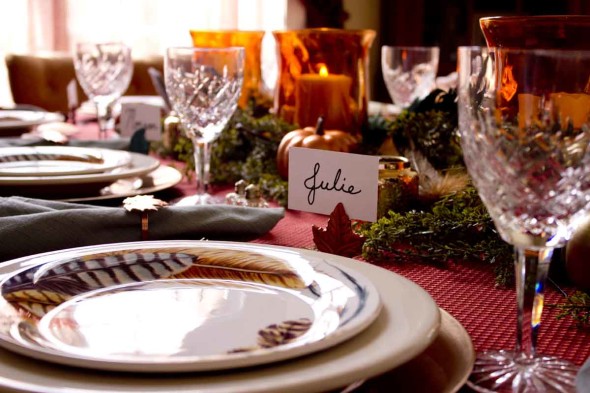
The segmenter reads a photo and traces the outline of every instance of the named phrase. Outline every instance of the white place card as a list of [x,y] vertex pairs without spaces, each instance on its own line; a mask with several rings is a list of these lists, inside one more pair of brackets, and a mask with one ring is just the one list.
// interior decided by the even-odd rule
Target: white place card
[[335,152],[323,150],[293,147],[289,149],[289,180],[288,203],[289,209],[299,210],[323,214],[330,214],[339,202],[343,203],[348,216],[352,219],[367,221],[377,221],[377,206],[379,157],[375,156]]
[[131,137],[138,129],[145,128],[145,138],[149,141],[158,141],[162,139],[161,130],[161,108],[157,106],[140,103],[127,103],[122,105],[120,123],[121,136]]

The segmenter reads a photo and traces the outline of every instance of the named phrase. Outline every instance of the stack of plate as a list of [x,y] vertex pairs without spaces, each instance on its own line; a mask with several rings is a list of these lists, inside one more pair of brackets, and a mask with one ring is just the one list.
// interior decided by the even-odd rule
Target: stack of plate
[[[225,391],[258,392],[326,391],[348,385],[398,367],[406,367],[401,374],[391,376],[397,391],[456,391],[465,382],[473,362],[473,349],[468,335],[458,322],[438,308],[427,292],[407,279],[367,263],[314,251],[243,243],[195,241],[168,241],[160,242],[123,243],[66,250],[28,257],[0,265],[0,346],[8,350],[0,350],[0,387],[21,391],[73,392],[136,391],[167,392],[220,392]],[[439,384],[425,387],[419,384],[429,380]],[[41,359],[48,362],[30,362],[27,358]]]
[[183,178],[176,169],[161,165],[157,159],[145,155],[109,149],[60,146],[38,146],[36,147],[12,147],[0,148],[0,195],[6,196],[17,195],[76,201],[113,198],[157,191],[177,184]]
[[58,113],[32,110],[2,109],[0,112],[0,137],[4,137],[20,135],[28,131],[33,127],[46,123],[63,121],[64,116]]

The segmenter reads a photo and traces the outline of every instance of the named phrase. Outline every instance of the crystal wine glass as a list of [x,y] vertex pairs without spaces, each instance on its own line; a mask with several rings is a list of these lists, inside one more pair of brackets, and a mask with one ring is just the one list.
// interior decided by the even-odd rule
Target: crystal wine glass
[[173,109],[179,117],[184,131],[193,143],[197,188],[196,195],[178,201],[180,205],[221,203],[208,194],[211,143],[217,138],[236,109],[240,95],[243,81],[245,50],[241,47],[213,48],[174,47],[167,50],[165,61],[165,84]]
[[383,46],[381,56],[383,78],[390,96],[394,104],[398,105],[405,108],[409,107],[415,100],[424,98],[431,92],[435,85],[435,80],[438,69],[439,53],[439,47],[417,47]]
[[469,385],[478,391],[542,392],[575,392],[574,383],[577,367],[564,360],[538,354],[536,349],[543,305],[543,291],[551,257],[555,248],[564,246],[579,222],[590,211],[590,51],[502,49],[492,47],[486,56],[477,48],[462,48],[459,52],[459,123],[464,159],[472,179],[502,238],[515,247],[515,271],[517,310],[516,349],[480,352],[469,380]]
[[133,65],[131,57],[131,49],[124,44],[116,42],[108,43],[77,43],[74,60],[76,76],[83,90],[96,107],[99,127],[99,138],[106,138],[107,130],[113,128],[113,106],[129,86],[133,71]]

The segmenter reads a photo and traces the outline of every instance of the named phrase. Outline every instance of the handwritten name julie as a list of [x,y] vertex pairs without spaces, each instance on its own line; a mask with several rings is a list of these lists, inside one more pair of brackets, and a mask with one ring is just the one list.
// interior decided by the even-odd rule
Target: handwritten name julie
[[341,192],[353,195],[363,192],[359,189],[357,190],[354,185],[345,185],[346,178],[340,179],[343,170],[338,169],[335,174],[333,179],[325,181],[323,180],[318,180],[318,176],[321,168],[319,163],[314,164],[314,170],[312,175],[304,180],[304,186],[309,192],[307,198],[309,205],[313,205],[315,201],[316,191],[320,190]]

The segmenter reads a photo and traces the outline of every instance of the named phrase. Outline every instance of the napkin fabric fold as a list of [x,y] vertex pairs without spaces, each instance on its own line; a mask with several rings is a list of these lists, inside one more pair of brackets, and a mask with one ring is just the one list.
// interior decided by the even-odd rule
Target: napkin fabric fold
[[[129,212],[122,208],[96,206],[19,197],[0,198],[0,261],[6,261],[11,259],[43,252],[82,246],[122,242],[137,241],[141,239],[141,216],[139,212]],[[171,206],[149,212],[149,240],[209,239],[214,240],[250,240],[258,237],[271,230],[284,215],[284,208],[253,208],[225,205],[203,205],[201,206]]]
[[578,372],[576,379],[576,386],[577,392],[590,392],[590,356],[582,366]]

